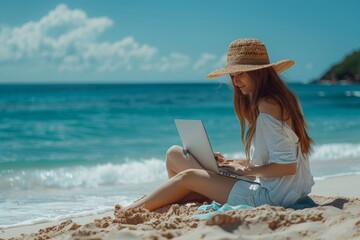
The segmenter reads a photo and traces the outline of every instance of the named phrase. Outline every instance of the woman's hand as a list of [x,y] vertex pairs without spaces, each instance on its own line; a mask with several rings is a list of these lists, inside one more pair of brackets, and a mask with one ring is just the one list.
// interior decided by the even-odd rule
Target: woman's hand
[[219,167],[219,163],[230,162],[238,162],[245,166],[248,166],[249,165],[249,161],[245,159],[228,159],[219,152],[214,152],[214,156],[218,164]]
[[219,152],[214,152],[214,156],[218,164],[222,162],[224,162],[228,160]]
[[239,161],[225,161],[223,162],[218,163],[218,164],[219,167],[230,171],[231,172],[233,172],[239,175],[246,175],[248,172],[248,166],[247,166]]

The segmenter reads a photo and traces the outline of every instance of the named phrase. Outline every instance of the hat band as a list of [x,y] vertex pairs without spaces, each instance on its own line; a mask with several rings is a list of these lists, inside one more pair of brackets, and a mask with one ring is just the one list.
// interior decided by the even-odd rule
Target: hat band
[[257,57],[251,56],[246,56],[242,55],[234,56],[228,55],[227,60],[227,65],[262,65],[269,64],[270,62],[268,56],[255,56]]

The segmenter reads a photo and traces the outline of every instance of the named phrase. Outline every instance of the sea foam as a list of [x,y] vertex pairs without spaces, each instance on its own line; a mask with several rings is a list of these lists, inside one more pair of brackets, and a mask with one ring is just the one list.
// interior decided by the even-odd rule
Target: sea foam
[[91,188],[105,186],[111,186],[125,184],[136,184],[145,182],[149,182],[166,179],[167,177],[165,163],[163,160],[152,158],[152,159],[136,161],[126,161],[125,163],[119,164],[109,163],[92,166],[80,166],[64,167],[48,169],[38,169],[8,170],[4,170],[0,171],[0,189],[6,190],[25,189],[59,188],[66,189],[78,187]]

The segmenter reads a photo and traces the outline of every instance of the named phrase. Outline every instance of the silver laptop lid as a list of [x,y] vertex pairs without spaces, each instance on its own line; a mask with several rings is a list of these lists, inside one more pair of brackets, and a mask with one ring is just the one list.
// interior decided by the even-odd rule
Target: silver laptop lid
[[218,168],[210,142],[204,126],[201,120],[189,120],[175,119],[175,123],[185,150],[191,153],[196,159],[203,168],[210,170],[214,172],[219,173],[219,168]]

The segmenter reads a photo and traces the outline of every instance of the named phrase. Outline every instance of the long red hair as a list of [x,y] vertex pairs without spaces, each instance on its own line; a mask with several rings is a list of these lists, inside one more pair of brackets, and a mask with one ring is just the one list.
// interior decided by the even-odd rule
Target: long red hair
[[[308,136],[307,132],[308,126],[300,108],[300,104],[296,96],[286,85],[276,72],[273,67],[257,70],[247,72],[251,80],[254,87],[251,96],[242,94],[241,90],[236,86],[234,84],[233,77],[232,79],[232,83],[234,91],[234,109],[241,126],[241,139],[245,146],[245,154],[249,160],[251,141],[256,129],[256,120],[259,114],[258,106],[260,99],[270,99],[276,102],[281,108],[281,112],[282,120],[288,120],[284,118],[285,111],[292,121],[294,131],[298,137],[301,147],[301,152],[306,160],[308,155],[312,150],[312,147],[315,143],[313,139]],[[248,130],[246,133],[246,140],[245,137],[246,126]]]

